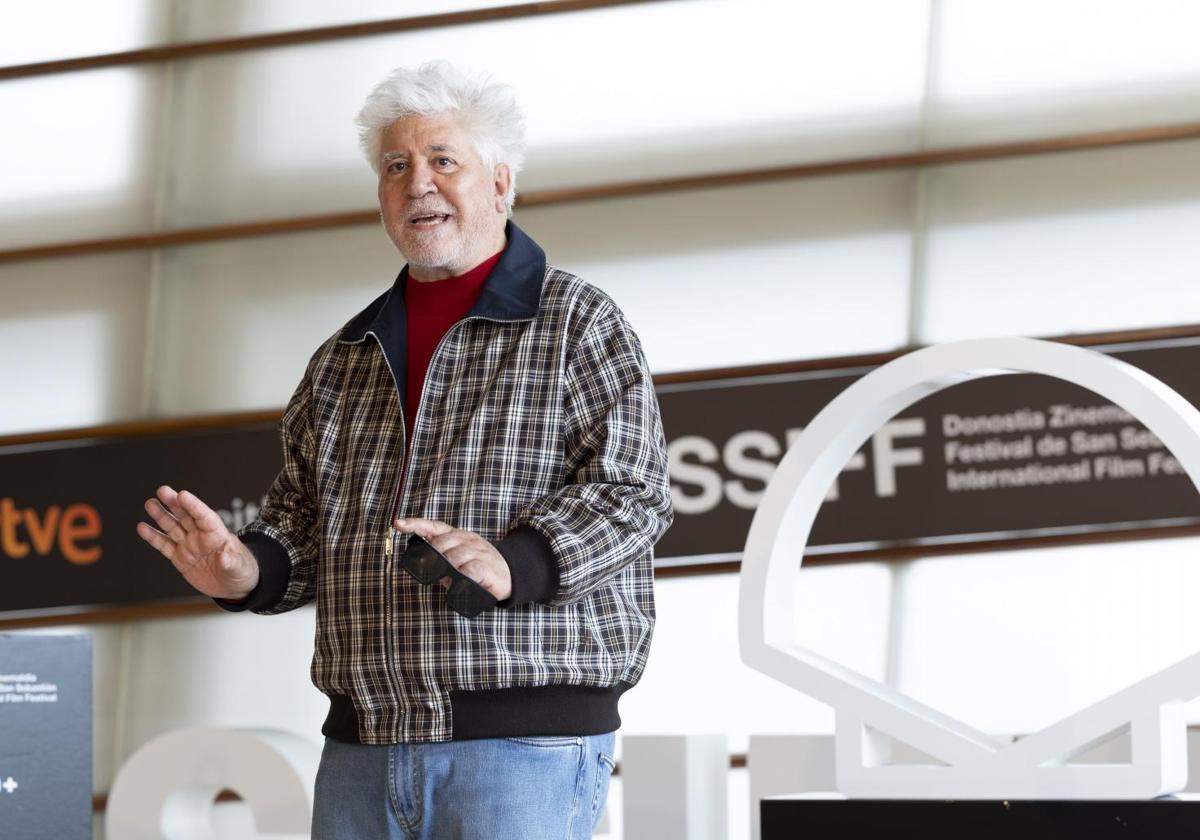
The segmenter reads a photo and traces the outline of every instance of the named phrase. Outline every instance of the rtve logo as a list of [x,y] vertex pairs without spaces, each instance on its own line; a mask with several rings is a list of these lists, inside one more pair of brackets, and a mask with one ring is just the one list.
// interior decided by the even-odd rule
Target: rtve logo
[[0,498],[0,556],[15,559],[25,558],[31,552],[44,557],[50,555],[57,545],[58,553],[71,564],[86,565],[99,561],[102,552],[98,545],[80,546],[81,541],[98,539],[102,532],[101,519],[96,509],[91,505],[79,503],[69,505],[64,509],[52,504],[42,513],[33,508],[18,508],[12,498]]

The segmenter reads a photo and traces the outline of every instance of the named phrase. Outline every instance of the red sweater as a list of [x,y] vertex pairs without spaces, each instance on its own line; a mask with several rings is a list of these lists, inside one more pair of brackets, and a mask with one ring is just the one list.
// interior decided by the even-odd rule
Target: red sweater
[[437,281],[421,282],[408,276],[405,297],[407,316],[407,384],[404,410],[407,432],[407,448],[411,448],[417,414],[426,373],[438,345],[449,329],[470,311],[492,270],[502,255],[502,250],[463,275]]

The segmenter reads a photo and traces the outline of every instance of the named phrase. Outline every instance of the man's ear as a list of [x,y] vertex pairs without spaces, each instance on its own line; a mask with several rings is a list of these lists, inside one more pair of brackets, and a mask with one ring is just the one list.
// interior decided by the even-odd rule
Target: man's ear
[[495,207],[498,212],[507,214],[507,208],[505,199],[512,184],[512,174],[508,165],[504,163],[500,163],[495,167],[494,176],[495,200]]

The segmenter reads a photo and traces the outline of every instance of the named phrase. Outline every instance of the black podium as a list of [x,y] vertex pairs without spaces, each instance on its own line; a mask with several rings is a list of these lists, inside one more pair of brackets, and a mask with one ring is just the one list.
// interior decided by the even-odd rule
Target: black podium
[[761,840],[848,840],[852,838],[921,838],[927,840],[1049,840],[1113,838],[1167,840],[1171,838],[1200,838],[1200,798],[1182,794],[1150,800],[1087,800],[1083,801],[903,800],[848,799],[837,795],[812,795],[766,798],[761,801]]

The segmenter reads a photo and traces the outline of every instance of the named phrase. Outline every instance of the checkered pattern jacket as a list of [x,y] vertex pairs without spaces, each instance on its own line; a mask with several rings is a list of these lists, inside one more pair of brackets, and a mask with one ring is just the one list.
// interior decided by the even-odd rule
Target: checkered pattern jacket
[[[342,740],[376,744],[509,736],[598,734],[618,728],[617,699],[644,670],[653,628],[652,546],[672,521],[666,452],[656,399],[639,340],[612,299],[575,276],[547,265],[542,249],[510,222],[506,249],[471,311],[446,334],[429,365],[406,469],[404,417],[406,324],[403,271],[393,287],[318,348],[281,419],[284,464],[259,515],[240,535],[260,561],[260,584],[245,604],[226,607],[273,614],[316,601],[318,623],[311,677],[332,703],[323,733]],[[390,528],[395,516],[424,516],[475,532],[496,544],[512,570],[513,596],[471,620],[448,610],[443,587],[421,585],[395,564],[408,539]]]

